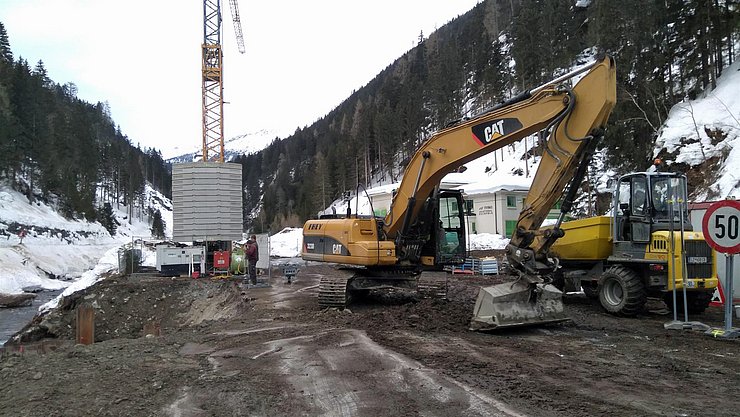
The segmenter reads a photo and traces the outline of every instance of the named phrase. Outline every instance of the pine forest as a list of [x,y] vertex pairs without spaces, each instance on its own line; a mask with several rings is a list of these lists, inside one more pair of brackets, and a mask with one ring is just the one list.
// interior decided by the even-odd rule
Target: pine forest
[[645,169],[651,162],[653,145],[659,129],[672,105],[712,87],[723,70],[736,59],[740,37],[738,2],[730,0],[635,0],[613,1],[488,0],[427,36],[420,32],[418,44],[315,123],[297,130],[289,138],[274,142],[262,152],[237,157],[244,166],[246,227],[259,231],[299,225],[358,184],[366,185],[395,182],[403,172],[399,162],[413,154],[418,145],[436,130],[455,120],[475,115],[494,104],[556,77],[574,65],[586,63],[599,50],[611,54],[617,60],[618,88],[617,106],[612,114],[603,146],[607,167],[620,173]]
[[0,180],[6,181],[15,189],[24,193],[31,202],[41,199],[56,206],[61,214],[69,218],[82,218],[101,221],[111,233],[115,233],[115,226],[111,224],[112,205],[127,208],[130,219],[135,215],[151,214],[145,202],[145,185],[147,181],[164,195],[170,196],[171,178],[168,167],[158,150],[135,146],[113,121],[107,103],[91,104],[77,98],[76,86],[72,83],[60,85],[49,79],[42,60],[32,67],[23,57],[14,58],[8,33],[0,21]]

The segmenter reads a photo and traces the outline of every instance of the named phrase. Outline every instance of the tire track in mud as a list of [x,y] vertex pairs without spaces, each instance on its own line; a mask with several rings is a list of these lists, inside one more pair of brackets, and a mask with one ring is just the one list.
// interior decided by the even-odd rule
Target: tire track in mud
[[260,363],[261,372],[271,373],[272,377],[280,379],[296,393],[290,400],[301,403],[310,410],[312,415],[345,417],[360,415],[494,416],[523,416],[507,405],[469,386],[437,372],[399,353],[377,344],[363,331],[352,329],[328,329],[286,338],[274,339],[251,345],[213,352],[208,357],[220,372],[228,372],[240,367],[245,375],[249,373],[250,364],[245,362]]

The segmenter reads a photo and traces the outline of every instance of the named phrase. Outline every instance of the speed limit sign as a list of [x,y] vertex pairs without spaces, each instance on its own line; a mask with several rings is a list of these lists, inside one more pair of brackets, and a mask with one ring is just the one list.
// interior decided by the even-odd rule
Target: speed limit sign
[[740,201],[730,200],[726,200],[711,204],[705,214],[702,221],[702,227],[705,239],[710,246],[718,252],[729,254],[735,254],[740,253]]

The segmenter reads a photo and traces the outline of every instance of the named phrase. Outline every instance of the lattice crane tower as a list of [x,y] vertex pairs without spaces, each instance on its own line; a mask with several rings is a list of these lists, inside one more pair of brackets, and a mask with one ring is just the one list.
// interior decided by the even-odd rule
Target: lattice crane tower
[[[202,119],[203,137],[202,160],[206,162],[224,162],[223,106],[223,85],[222,81],[223,59],[221,44],[221,13],[220,0],[204,0],[204,37],[202,47]],[[239,50],[240,54],[245,52],[244,44],[238,9],[237,0],[229,0]]]

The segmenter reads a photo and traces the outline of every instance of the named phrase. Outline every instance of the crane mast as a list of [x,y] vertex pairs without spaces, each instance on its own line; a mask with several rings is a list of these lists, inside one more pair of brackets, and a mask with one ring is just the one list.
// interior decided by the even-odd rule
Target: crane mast
[[[202,153],[202,161],[207,162],[224,162],[223,91],[223,57],[221,45],[221,27],[222,21],[220,0],[204,0],[203,4],[204,16],[204,27],[202,49],[202,130],[203,134]],[[229,0],[240,53],[244,53],[244,44],[239,16],[237,0]]]

